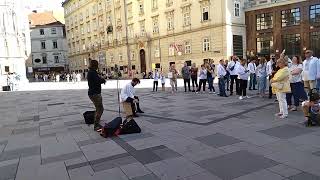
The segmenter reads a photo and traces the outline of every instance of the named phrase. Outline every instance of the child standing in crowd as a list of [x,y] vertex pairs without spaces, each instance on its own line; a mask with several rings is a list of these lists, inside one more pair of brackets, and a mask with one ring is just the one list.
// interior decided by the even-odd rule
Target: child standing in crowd
[[241,60],[240,61],[240,66],[238,68],[237,73],[238,71],[238,76],[240,84],[240,88],[239,91],[240,95],[239,99],[241,100],[245,97],[249,98],[249,96],[247,96],[246,92],[248,81],[249,74],[249,70],[245,67],[246,63],[246,61],[247,60],[243,59]]
[[257,67],[257,72],[258,84],[258,88],[260,97],[264,97],[266,89],[267,81],[267,68],[266,59],[267,58],[263,57],[259,60],[259,65]]
[[170,84],[172,89],[172,93],[175,93],[173,92],[177,91],[177,80],[178,72],[175,67],[175,64],[172,64],[169,71],[170,77],[169,76],[170,80]]
[[160,77],[160,78],[162,86],[162,91],[165,91],[165,80],[166,80],[164,75],[162,71]]
[[205,67],[205,65],[201,65],[201,69],[199,75],[199,87],[197,91],[197,93],[199,93],[201,89],[201,86],[203,86],[203,92],[205,92],[206,86],[207,75],[207,71]]

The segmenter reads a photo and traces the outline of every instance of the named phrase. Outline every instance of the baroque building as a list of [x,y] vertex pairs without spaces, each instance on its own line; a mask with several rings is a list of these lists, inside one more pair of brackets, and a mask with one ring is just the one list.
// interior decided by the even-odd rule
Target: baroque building
[[68,54],[70,61],[70,69],[76,71],[87,71],[88,62],[89,58],[99,60],[103,71],[109,70],[113,71],[116,64],[119,66],[121,71],[125,74],[131,69],[138,73],[147,72],[157,68],[161,69],[167,72],[170,64],[174,63],[180,69],[184,62],[190,63],[196,63],[198,67],[202,63],[211,61],[217,63],[222,58],[226,59],[235,54],[241,57],[245,57],[246,53],[245,16],[243,9],[244,3],[240,0],[66,0],[63,4],[65,12],[65,17],[68,47]]
[[29,26],[26,12],[24,8],[23,1],[19,0],[11,1],[13,0],[0,0],[0,87],[8,85],[7,80],[8,74],[14,73],[17,81],[21,82],[27,82],[26,73],[26,69],[25,62],[30,54],[31,47],[30,42]]

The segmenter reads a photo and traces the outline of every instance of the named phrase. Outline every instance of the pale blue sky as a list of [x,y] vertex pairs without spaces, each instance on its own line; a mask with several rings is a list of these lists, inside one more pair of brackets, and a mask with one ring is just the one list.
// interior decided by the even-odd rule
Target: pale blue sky
[[46,10],[50,11],[55,10],[63,10],[62,6],[61,8],[61,2],[62,4],[63,0],[24,0],[26,4],[25,4],[26,6],[30,11],[35,10],[42,11]]

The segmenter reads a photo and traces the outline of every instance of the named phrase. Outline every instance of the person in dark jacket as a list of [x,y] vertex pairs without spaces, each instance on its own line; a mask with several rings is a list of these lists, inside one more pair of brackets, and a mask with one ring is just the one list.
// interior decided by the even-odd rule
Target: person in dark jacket
[[100,119],[103,113],[104,109],[102,101],[101,90],[101,84],[103,84],[107,81],[104,78],[99,75],[97,71],[98,67],[98,61],[94,60],[91,60],[89,63],[89,70],[87,75],[88,87],[89,85],[88,95],[90,99],[93,103],[96,109],[94,123],[94,130],[99,132],[102,130],[102,126],[100,123]]

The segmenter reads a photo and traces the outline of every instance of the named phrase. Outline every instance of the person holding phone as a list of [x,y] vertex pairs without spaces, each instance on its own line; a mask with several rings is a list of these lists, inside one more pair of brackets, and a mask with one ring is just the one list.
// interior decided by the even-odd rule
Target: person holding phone
[[250,72],[247,68],[246,65],[246,61],[247,60],[244,59],[240,60],[240,66],[239,66],[237,71],[240,84],[239,95],[240,95],[239,99],[242,100],[244,97],[249,98],[249,96],[247,96],[246,92],[248,81],[249,76]]

